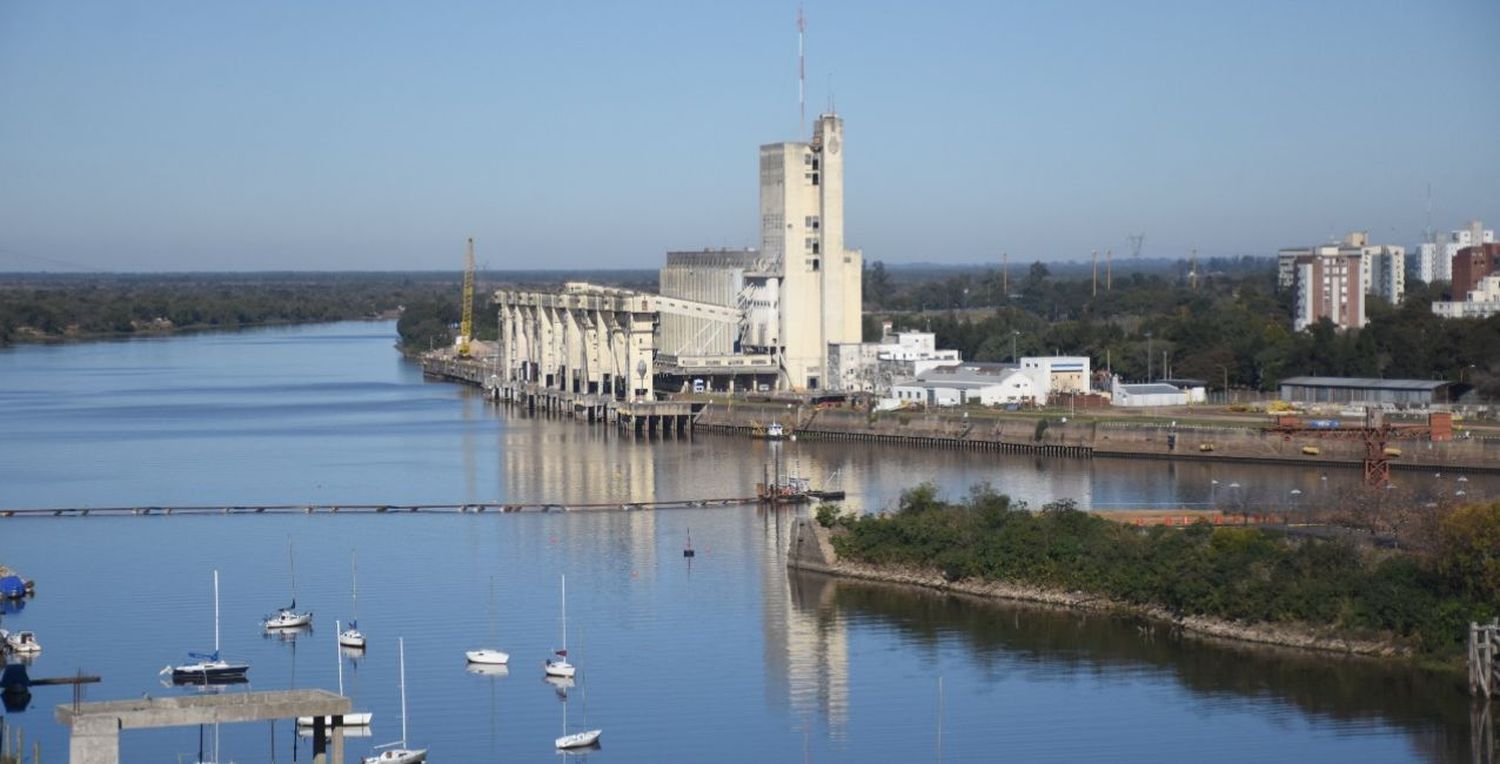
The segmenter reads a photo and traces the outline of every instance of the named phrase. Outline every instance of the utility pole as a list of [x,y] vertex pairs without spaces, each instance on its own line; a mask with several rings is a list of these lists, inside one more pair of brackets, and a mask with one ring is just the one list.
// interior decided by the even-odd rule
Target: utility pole
[[1190,258],[1190,288],[1195,291],[1198,289],[1199,277],[1197,263],[1197,249],[1192,248]]
[[1152,362],[1153,364],[1152,333],[1146,330],[1145,335],[1148,341],[1148,371],[1147,382],[1152,381],[1153,375]]
[[1098,256],[1097,249],[1092,250],[1092,296],[1097,298],[1098,264]]
[[1106,287],[1107,291],[1112,291],[1112,249],[1108,249],[1106,255]]

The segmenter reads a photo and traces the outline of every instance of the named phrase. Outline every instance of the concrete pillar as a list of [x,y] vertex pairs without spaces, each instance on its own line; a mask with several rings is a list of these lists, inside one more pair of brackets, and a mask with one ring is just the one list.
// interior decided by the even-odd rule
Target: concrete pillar
[[85,717],[77,720],[71,726],[69,760],[71,764],[119,764],[119,743],[120,719],[112,717]]

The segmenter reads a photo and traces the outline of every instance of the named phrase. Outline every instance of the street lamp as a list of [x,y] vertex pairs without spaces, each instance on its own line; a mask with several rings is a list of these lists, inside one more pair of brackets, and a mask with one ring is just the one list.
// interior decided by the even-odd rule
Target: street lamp
[[1012,330],[1012,363],[1019,363],[1017,351],[1017,339],[1020,333],[1018,330]]
[[1211,498],[1210,502],[1211,506],[1215,507],[1217,506],[1216,499],[1216,492],[1219,481],[1216,479],[1211,479]]
[[636,370],[640,380],[637,397],[639,398],[644,397],[645,389],[645,378],[648,368],[645,359],[639,359],[637,365]]
[[1229,393],[1228,372],[1227,365],[1221,364],[1214,364],[1223,371],[1223,387],[1225,403],[1229,403]]

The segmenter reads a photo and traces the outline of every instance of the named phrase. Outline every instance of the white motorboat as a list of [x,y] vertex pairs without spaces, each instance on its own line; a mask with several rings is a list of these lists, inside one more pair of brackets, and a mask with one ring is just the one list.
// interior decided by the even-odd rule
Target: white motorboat
[[576,669],[567,659],[566,598],[566,582],[564,573],[561,580],[562,601],[562,614],[561,618],[562,632],[562,648],[555,651],[554,657],[544,662],[544,671],[547,676],[563,678],[570,678],[574,676]]
[[159,673],[165,675],[170,674],[173,684],[224,684],[245,682],[249,664],[233,663],[223,660],[220,655],[219,601],[218,571],[214,570],[213,575],[214,626],[214,650],[211,654],[189,653],[192,663],[166,667]]
[[[368,727],[371,723],[373,714],[369,712],[353,712],[342,715],[342,726],[349,727]],[[338,668],[338,691],[340,695],[344,695],[343,668],[343,655],[341,649],[340,640],[336,640],[336,660]],[[299,716],[296,720],[298,727],[311,727],[315,725],[315,716]],[[331,727],[333,722],[332,716],[325,716],[322,723],[327,727]],[[338,621],[335,629],[339,627]]]
[[351,620],[349,627],[340,631],[338,637],[338,643],[345,647],[363,649],[366,645],[366,637],[358,630],[357,623],[358,614],[357,605],[357,561],[351,551],[351,559],[353,572],[352,583],[352,599],[354,620]]
[[14,652],[24,655],[31,655],[41,652],[41,647],[33,631],[20,631],[5,634],[5,646]]
[[[474,664],[497,665],[504,665],[508,663],[509,656],[506,652],[492,648],[481,648],[479,649],[466,651],[465,655],[468,662]],[[490,640],[493,644],[495,640],[495,606],[494,577],[490,578]]]
[[363,764],[413,764],[426,761],[427,749],[410,749],[406,747],[407,725],[404,661],[404,638],[399,641],[399,654],[402,720],[402,735],[401,740],[376,747],[380,752],[374,756],[363,758]]
[[290,582],[291,586],[291,604],[284,608],[279,609],[276,614],[263,619],[263,625],[268,630],[290,629],[306,626],[310,624],[312,617],[312,611],[300,612],[296,611],[295,574],[295,561],[291,538],[289,537]]

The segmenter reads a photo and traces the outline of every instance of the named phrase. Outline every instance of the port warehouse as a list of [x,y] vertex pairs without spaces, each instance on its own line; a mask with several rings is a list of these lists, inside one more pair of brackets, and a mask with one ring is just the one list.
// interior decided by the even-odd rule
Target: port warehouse
[[1286,401],[1308,403],[1359,404],[1394,404],[1406,406],[1421,406],[1452,403],[1458,398],[1458,385],[1450,381],[1438,380],[1417,380],[1300,376],[1283,379],[1280,384],[1280,398]]

